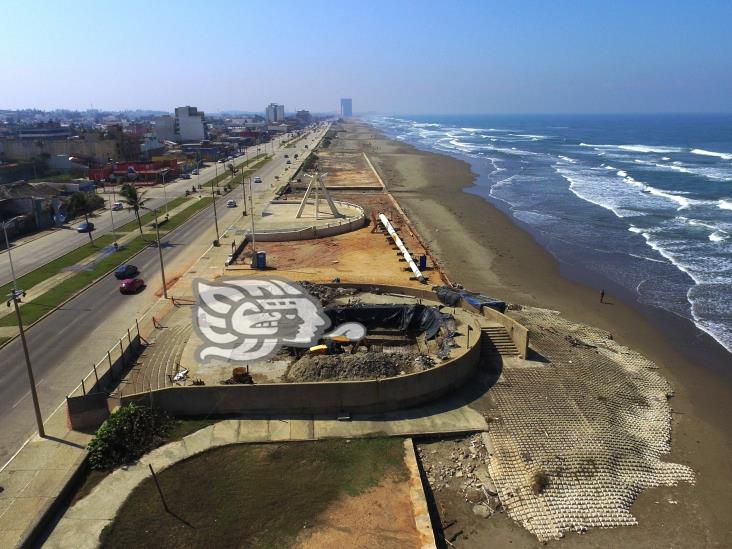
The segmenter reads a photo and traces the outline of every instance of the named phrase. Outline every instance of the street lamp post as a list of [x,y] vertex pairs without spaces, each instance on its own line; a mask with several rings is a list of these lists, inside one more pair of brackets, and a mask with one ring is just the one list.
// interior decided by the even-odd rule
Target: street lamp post
[[255,237],[254,214],[253,198],[252,183],[252,179],[250,175],[249,179],[250,189],[250,213],[252,232],[251,236],[252,238],[252,242],[253,256],[252,261],[254,265],[256,261],[256,242]]
[[247,214],[246,193],[245,191],[246,187],[245,179],[243,169],[242,171],[242,180],[241,184],[243,197],[243,204],[244,208],[243,215],[246,216]]
[[215,164],[215,178],[211,185],[213,204],[214,217],[216,234],[216,239],[214,245],[218,246],[220,238],[219,231],[217,215],[216,201],[216,197],[214,189],[214,184],[217,180],[217,164]]
[[157,209],[158,208],[154,209],[157,244],[158,252],[159,250],[159,258],[160,264],[163,289],[164,298],[168,299],[166,282],[164,268],[164,264],[163,260],[161,244],[160,239],[159,226],[157,214]]
[[24,353],[31,394],[33,403],[38,432],[40,437],[45,437],[45,431],[41,414],[39,402],[27,343],[24,330],[19,306],[20,298],[25,296],[25,292],[17,288],[17,284],[5,222],[2,223],[11,270],[13,284],[13,288],[11,292],[8,296],[10,298],[5,304],[9,307],[12,300],[14,306],[21,340]]
[[165,181],[165,172],[164,172],[160,175],[162,175],[162,182],[164,194],[165,209],[165,213],[166,221],[168,218],[168,204],[166,188]]

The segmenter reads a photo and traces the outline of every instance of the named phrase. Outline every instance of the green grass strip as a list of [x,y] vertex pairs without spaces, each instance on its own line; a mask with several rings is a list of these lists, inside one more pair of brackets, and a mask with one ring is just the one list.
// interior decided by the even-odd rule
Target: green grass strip
[[190,205],[170,218],[167,223],[160,225],[161,233],[167,233],[178,227],[199,211],[211,204],[213,199],[209,195],[196,200]]
[[[89,284],[112,271],[118,266],[125,263],[129,258],[150,244],[138,236],[136,239],[128,243],[117,252],[111,253],[95,263],[92,269],[78,272],[44,293],[21,306],[21,312],[24,325],[29,325],[57,307],[66,300]],[[0,326],[17,326],[17,320],[14,312],[0,318]],[[76,250],[59,259],[66,259],[79,250]]]
[[[90,243],[85,244],[58,258],[18,278],[17,282],[19,288],[27,291],[36,285],[55,275],[68,267],[75,265],[113,243],[113,239],[111,235],[105,235],[94,239],[94,246]],[[0,287],[0,295],[3,299],[9,294],[12,288],[12,282]]]
[[[139,229],[137,218],[132,220],[116,230],[121,233],[134,231]],[[141,215],[141,222],[143,226],[143,232],[145,229],[145,225],[149,224],[154,222],[155,215],[153,211],[149,211]],[[174,209],[182,204],[190,198],[190,197],[182,196],[168,202],[168,210]],[[161,205],[158,209],[158,217],[164,216],[165,206]]]

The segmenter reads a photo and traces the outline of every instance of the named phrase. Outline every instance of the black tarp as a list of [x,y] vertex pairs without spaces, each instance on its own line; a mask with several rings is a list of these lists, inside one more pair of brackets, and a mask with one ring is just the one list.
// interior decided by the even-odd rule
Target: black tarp
[[454,288],[449,286],[438,286],[433,288],[441,302],[446,305],[455,307],[459,305],[461,298],[474,307],[480,310],[484,307],[489,307],[502,313],[506,311],[506,302],[499,300],[463,289]]
[[443,315],[438,308],[417,304],[408,305],[380,304],[357,304],[353,305],[335,305],[326,307],[324,311],[331,320],[333,326],[338,326],[347,322],[356,322],[365,326],[368,332],[375,329],[390,329],[414,333],[425,333],[425,338],[430,339],[436,336],[446,318],[452,319],[452,315]]

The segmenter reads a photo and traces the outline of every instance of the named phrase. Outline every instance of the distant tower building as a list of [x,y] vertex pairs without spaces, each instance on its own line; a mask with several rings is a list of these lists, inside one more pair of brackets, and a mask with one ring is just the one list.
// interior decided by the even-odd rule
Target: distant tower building
[[266,107],[266,118],[268,123],[279,123],[283,122],[285,118],[284,109],[284,105],[274,104],[276,103],[272,103]]
[[352,111],[352,98],[343,98],[340,100],[341,106],[341,118],[349,118],[353,116]]
[[205,134],[204,113],[195,107],[186,106],[175,108],[176,127],[179,138],[181,142],[199,142],[205,139]]

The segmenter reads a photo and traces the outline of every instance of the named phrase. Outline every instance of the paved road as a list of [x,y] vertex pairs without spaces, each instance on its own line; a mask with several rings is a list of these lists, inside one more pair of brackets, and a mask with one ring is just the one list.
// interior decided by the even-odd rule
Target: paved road
[[[118,281],[109,275],[28,330],[27,335],[43,418],[48,417],[77,385],[109,348],[114,345],[136,318],[141,317],[158,299],[155,295],[162,287],[157,249],[151,246],[133,259],[149,287],[137,295],[123,296],[118,291]],[[0,350],[0,438],[0,466],[4,463],[36,429],[21,342],[17,339]],[[208,248],[215,237],[212,206],[162,239],[166,276],[170,279],[187,271]],[[314,143],[309,139],[298,142],[295,148],[276,151],[275,158],[256,173],[263,178],[264,183],[254,188],[255,196],[269,193],[275,176],[286,173],[284,154],[302,153],[304,143]],[[239,193],[221,196],[216,202],[221,232],[241,216],[241,208],[225,208],[226,200]]]
[[[88,235],[77,233],[75,227],[82,221],[80,220],[36,239],[11,249],[16,275],[20,276],[88,242]],[[165,197],[169,201],[184,194],[195,183],[203,184],[225,169],[225,164],[212,164],[190,180],[178,179],[165,185],[158,185],[147,188],[148,201],[145,207],[158,208],[164,213]],[[112,222],[117,228],[135,219],[134,213],[126,211],[112,212],[106,208],[91,218],[95,225],[94,237],[112,232]],[[11,278],[10,264],[7,260],[7,249],[0,251],[0,286],[10,282]],[[247,159],[256,155],[258,146],[261,153],[272,151],[271,144],[248,147],[247,155],[235,159],[234,165],[243,165]],[[114,195],[110,192],[103,195],[108,209],[110,196],[119,198],[118,194]],[[116,186],[117,193],[120,186]]]

